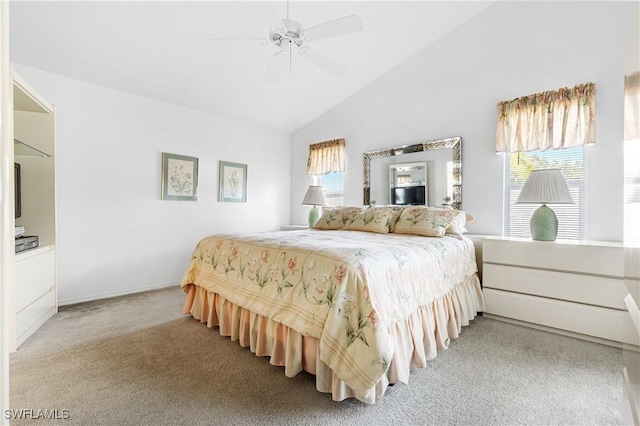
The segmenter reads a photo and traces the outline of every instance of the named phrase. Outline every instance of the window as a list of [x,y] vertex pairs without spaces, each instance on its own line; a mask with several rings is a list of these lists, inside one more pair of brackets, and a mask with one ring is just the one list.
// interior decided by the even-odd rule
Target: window
[[504,234],[508,236],[530,238],[529,222],[532,215],[539,205],[515,204],[521,190],[531,171],[538,169],[557,168],[561,169],[566,181],[575,204],[565,205],[551,205],[558,219],[559,224],[558,239],[566,239],[577,240],[584,239],[586,234],[586,194],[584,149],[582,146],[573,148],[505,154],[505,167]]
[[343,194],[344,188],[344,172],[332,172],[322,176],[322,185],[325,195],[327,207],[328,206],[334,207],[344,205],[344,198]]
[[345,159],[345,139],[335,139],[310,145],[307,166],[307,175],[312,176],[313,184],[322,186],[325,197],[326,205],[333,207],[345,204],[343,195],[344,185]]
[[624,244],[630,246],[636,246],[640,247],[640,139],[632,139],[624,142],[624,198],[625,202],[624,207]]
[[625,76],[625,95],[624,166],[624,240],[625,245],[640,247],[640,71],[630,75]]

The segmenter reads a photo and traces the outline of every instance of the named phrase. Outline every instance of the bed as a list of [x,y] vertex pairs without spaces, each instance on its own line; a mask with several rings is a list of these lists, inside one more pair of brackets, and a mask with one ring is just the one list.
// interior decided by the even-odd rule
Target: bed
[[316,389],[331,394],[335,401],[352,398],[371,404],[384,394],[390,383],[408,383],[410,367],[423,367],[443,349],[485,307],[478,277],[473,243],[462,235],[446,234],[436,238],[396,233],[380,234],[343,226],[339,229],[323,230],[318,229],[209,236],[198,242],[180,286],[187,294],[183,312],[212,327],[218,327],[221,335],[229,336],[259,356],[268,356],[272,364],[284,367],[289,378],[303,371],[316,375]]

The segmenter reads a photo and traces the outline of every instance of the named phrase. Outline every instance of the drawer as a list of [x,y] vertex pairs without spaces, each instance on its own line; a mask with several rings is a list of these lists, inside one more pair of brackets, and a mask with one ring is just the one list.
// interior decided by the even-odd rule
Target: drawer
[[625,309],[624,298],[629,294],[623,280],[612,278],[534,269],[492,264],[485,264],[483,274],[483,287],[498,289],[539,296],[623,310]]
[[631,279],[640,280],[640,247],[625,247],[625,277]]
[[28,256],[16,256],[15,269],[15,281],[18,283],[29,280],[47,271],[54,270],[55,266],[55,252],[51,250],[41,252],[36,255]]
[[485,288],[483,292],[486,305],[486,313],[573,332],[609,340],[637,345],[639,343],[624,332],[624,324],[629,320],[627,312],[618,310],[526,295]]
[[537,268],[614,277],[624,277],[624,248],[620,245],[614,243],[564,242],[548,242],[524,240],[502,239],[484,239],[483,248],[483,262]]
[[19,312],[31,303],[52,289],[55,285],[55,252],[52,250],[45,250],[38,253],[17,257],[15,269],[15,290],[16,312]]
[[41,297],[33,303],[21,311],[16,314],[16,334],[19,344],[35,330],[32,327],[55,313],[55,291],[52,290]]
[[21,282],[16,281],[16,289],[15,293],[16,307],[16,312],[19,312],[40,297],[51,290],[55,287],[55,277],[54,270],[50,268],[50,270],[43,272],[38,275],[34,276],[27,280],[19,281]]

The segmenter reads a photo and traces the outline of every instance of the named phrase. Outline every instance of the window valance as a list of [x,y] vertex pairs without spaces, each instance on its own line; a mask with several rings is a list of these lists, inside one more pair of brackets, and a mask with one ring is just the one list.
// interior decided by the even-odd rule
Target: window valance
[[309,154],[307,166],[307,175],[322,175],[333,172],[345,172],[345,157],[344,153],[345,139],[335,139],[327,141],[309,145]]
[[499,115],[496,136],[495,152],[524,152],[539,150],[566,148],[583,145],[595,142],[595,84],[587,83],[570,88],[562,88],[558,90],[539,93],[498,103]]

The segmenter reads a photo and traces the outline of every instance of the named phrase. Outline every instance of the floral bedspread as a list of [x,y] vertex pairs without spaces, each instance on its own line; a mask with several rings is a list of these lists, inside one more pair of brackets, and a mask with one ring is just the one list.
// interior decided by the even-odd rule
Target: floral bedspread
[[387,331],[390,325],[405,318],[411,313],[443,296],[477,270],[473,243],[456,235],[439,238],[338,230],[334,231],[306,230],[296,231],[212,236],[202,239],[197,245],[181,285],[184,290],[191,283],[216,293],[238,305],[279,322],[301,333],[320,339],[320,358],[348,385],[358,393],[372,389],[385,373],[392,358],[394,348]]

